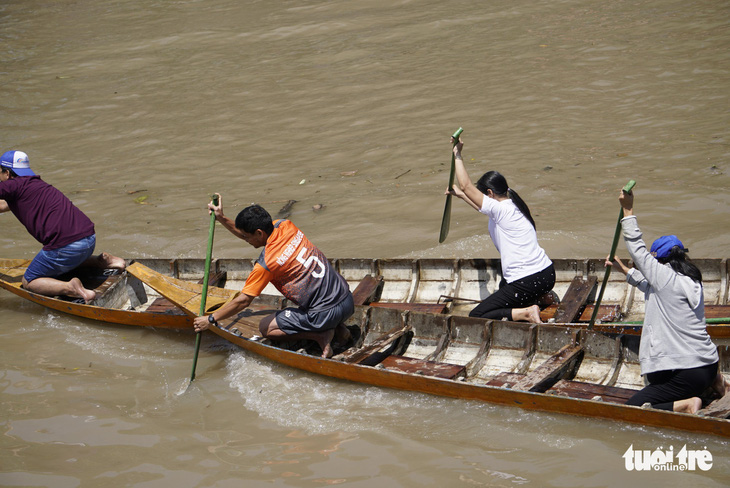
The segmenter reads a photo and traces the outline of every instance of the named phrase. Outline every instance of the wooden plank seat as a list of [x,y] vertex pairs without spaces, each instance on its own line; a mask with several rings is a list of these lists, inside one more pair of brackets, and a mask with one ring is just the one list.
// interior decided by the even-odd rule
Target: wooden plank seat
[[572,280],[553,317],[556,323],[573,323],[580,315],[580,313],[584,308],[589,297],[597,282],[596,276],[591,276],[586,279],[580,276],[576,276]]
[[578,360],[582,357],[583,349],[581,345],[566,345],[531,372],[514,384],[512,388],[517,390],[541,392],[545,391],[555,384],[568,369]]
[[424,360],[402,356],[394,355],[390,355],[379,364],[385,368],[391,370],[397,370],[407,373],[424,375],[448,379],[453,379],[459,377],[464,377],[466,374],[466,367],[449,363]]
[[723,318],[730,317],[730,305],[705,305],[705,314],[706,318]]
[[[545,393],[574,398],[587,399],[619,404],[624,404],[637,390],[561,379],[551,388]],[[524,374],[504,372],[496,376],[487,382],[486,385],[498,387],[511,388],[526,376]]]
[[[621,304],[600,304],[596,319],[597,320],[603,323],[616,321],[621,318]],[[541,311],[540,315],[543,322],[547,322],[551,319],[553,319],[558,308],[558,305],[550,305]],[[591,304],[587,304],[580,315],[576,320],[576,322],[589,322],[591,318],[595,305]]]
[[367,364],[374,365],[369,360],[385,347],[391,345],[405,335],[411,328],[409,325],[402,327],[395,327],[379,337],[367,346],[350,352],[346,351],[344,353],[334,356],[333,358],[344,362],[362,364]]
[[[184,312],[167,299],[163,297],[159,297],[152,302],[146,310],[146,311],[166,314],[179,314],[184,315]],[[221,271],[219,272],[212,273],[209,275],[208,286],[216,286],[227,278],[227,271]],[[203,279],[199,279],[198,284],[202,284]]]
[[376,291],[383,281],[383,277],[381,276],[374,277],[368,273],[360,282],[352,293],[355,305],[363,305],[369,303],[372,299]]
[[726,394],[723,397],[716,400],[711,403],[706,407],[698,412],[699,415],[720,418],[730,418],[730,394]]
[[575,398],[588,399],[602,401],[609,403],[625,404],[628,399],[635,394],[638,390],[589,383],[567,380],[560,380],[551,388],[547,392],[547,393]]

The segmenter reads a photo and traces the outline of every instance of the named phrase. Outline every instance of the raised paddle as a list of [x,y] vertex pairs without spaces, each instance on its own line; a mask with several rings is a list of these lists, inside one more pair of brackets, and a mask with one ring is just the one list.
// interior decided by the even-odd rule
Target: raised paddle
[[[450,226],[451,206],[451,200],[452,196],[449,192],[446,197],[445,206],[440,230],[439,243],[443,243],[448,235]],[[455,172],[455,157],[452,150],[451,164],[448,190],[451,191],[454,182]],[[459,128],[452,136],[454,140],[454,146],[458,143],[459,137],[463,131],[463,128]]]
[[[199,315],[202,316],[205,314],[208,285],[212,257],[212,253],[215,224],[215,213],[211,212],[206,260],[204,273],[202,293],[201,298]],[[195,378],[196,369],[200,346],[201,340],[201,332],[197,332],[194,356],[190,381],[192,382]],[[212,199],[214,206],[218,206],[218,196],[213,194]]]
[[[592,329],[595,323],[599,308],[611,271],[612,266],[607,266],[605,272],[601,287],[595,303],[590,322],[588,326],[588,330]],[[617,247],[621,229],[621,221],[624,216],[623,208],[621,208],[619,214],[612,245],[609,257],[609,261],[613,261]],[[636,183],[636,180],[630,180],[621,191],[630,194]]]

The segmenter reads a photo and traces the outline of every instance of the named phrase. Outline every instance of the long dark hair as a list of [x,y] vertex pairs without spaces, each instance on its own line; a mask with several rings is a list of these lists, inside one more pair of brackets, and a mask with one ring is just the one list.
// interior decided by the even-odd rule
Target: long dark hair
[[476,184],[477,189],[486,195],[487,190],[492,190],[497,195],[501,197],[509,197],[514,203],[520,211],[528,220],[536,230],[536,225],[534,220],[527,205],[515,191],[510,188],[504,176],[496,171],[489,171],[480,178]]
[[673,246],[670,251],[669,256],[662,258],[657,258],[658,261],[663,264],[668,264],[675,272],[689,277],[694,281],[702,285],[702,274],[698,267],[693,263],[692,263],[684,249],[679,246]]

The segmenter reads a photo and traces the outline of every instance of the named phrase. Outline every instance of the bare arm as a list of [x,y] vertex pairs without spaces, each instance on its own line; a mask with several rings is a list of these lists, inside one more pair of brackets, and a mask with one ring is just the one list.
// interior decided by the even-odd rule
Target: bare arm
[[614,261],[612,262],[610,261],[608,257],[607,258],[605,262],[605,266],[613,266],[615,263],[617,269],[623,273],[625,275],[627,275],[630,270],[618,257],[614,257]]
[[0,200],[0,213],[4,213],[9,211],[10,209],[6,201],[1,199]]
[[243,235],[235,226],[235,222],[223,214],[222,205],[222,198],[220,194],[216,194],[218,197],[218,202],[219,202],[217,206],[211,201],[208,205],[209,212],[215,214],[215,219],[219,222],[230,232],[234,235],[243,240]]
[[453,152],[454,152],[456,176],[458,182],[459,192],[454,185],[454,194],[466,202],[475,209],[481,210],[484,196],[473,184],[466,170],[461,153],[463,147],[463,143],[460,138],[458,143],[454,145]]
[[[231,317],[246,309],[251,303],[255,297],[242,293],[241,293],[233,299],[211,314],[216,321]],[[196,332],[200,332],[209,328],[210,324],[208,316],[201,316],[194,319],[194,327]]]

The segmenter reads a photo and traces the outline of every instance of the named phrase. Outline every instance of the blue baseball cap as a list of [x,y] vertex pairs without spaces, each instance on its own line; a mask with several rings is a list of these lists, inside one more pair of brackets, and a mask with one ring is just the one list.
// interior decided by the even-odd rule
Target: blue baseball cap
[[657,238],[653,243],[650,250],[653,255],[658,258],[663,258],[668,257],[672,248],[678,245],[684,252],[688,252],[688,251],[677,237],[676,235],[668,235]]
[[19,176],[35,176],[35,173],[30,168],[28,155],[21,151],[6,151],[0,158],[0,166],[6,169],[10,169]]

